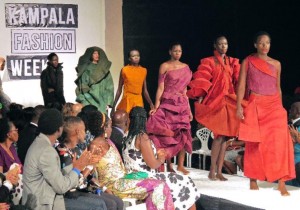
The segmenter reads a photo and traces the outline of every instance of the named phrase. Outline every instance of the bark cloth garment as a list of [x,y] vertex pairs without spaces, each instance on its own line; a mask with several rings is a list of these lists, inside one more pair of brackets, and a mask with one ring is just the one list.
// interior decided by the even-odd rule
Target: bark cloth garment
[[[164,91],[161,98],[160,106],[154,114],[150,116],[146,124],[146,129],[148,133],[149,137],[153,142],[157,149],[164,148],[169,156],[167,157],[170,158],[178,154],[178,152],[184,148],[187,152],[192,153],[192,144],[191,129],[189,118],[190,110],[188,98],[185,93],[186,93],[186,88],[189,83],[192,76],[192,73],[188,66],[184,67],[176,70],[171,70],[160,76],[159,82],[164,82]],[[169,135],[174,133],[174,136]]]
[[244,109],[244,120],[241,120],[239,132],[239,139],[245,141],[244,172],[245,176],[250,178],[272,182],[281,179],[284,181],[295,178],[294,152],[292,140],[288,129],[287,120],[287,114],[284,108],[283,109],[281,98],[277,88],[277,70],[274,66],[263,60],[254,56],[249,56],[247,59],[247,92],[253,91],[258,94],[249,94],[248,104]]
[[[100,112],[106,113],[107,104],[108,105],[112,106],[114,98],[114,89],[113,80],[110,71],[111,63],[108,59],[105,53],[101,48],[97,47],[90,47],[85,51],[84,55],[79,58],[78,64],[76,68],[77,74],[77,78],[75,82],[77,86],[76,91],[77,96],[76,101],[85,105],[93,105],[97,107]],[[99,62],[96,64],[92,63],[92,55],[94,51],[98,51],[99,55]]]
[[213,131],[215,137],[219,135],[226,136],[237,136],[238,132],[238,126],[239,122],[236,116],[235,85],[237,84],[240,66],[239,59],[226,56],[224,61],[218,51],[214,51],[214,56],[208,57],[201,60],[201,64],[199,65],[197,70],[193,75],[193,79],[189,85],[190,88],[187,92],[188,97],[195,99],[202,97],[204,98],[201,104],[195,101],[195,119],[204,126]]
[[143,85],[146,78],[147,72],[146,68],[140,67],[142,66],[136,66],[128,65],[122,68],[122,70],[121,75],[123,79],[124,83],[123,90],[123,96],[118,106],[117,105],[117,110],[123,110],[129,113],[133,107],[137,106],[144,107],[144,105],[142,95]]

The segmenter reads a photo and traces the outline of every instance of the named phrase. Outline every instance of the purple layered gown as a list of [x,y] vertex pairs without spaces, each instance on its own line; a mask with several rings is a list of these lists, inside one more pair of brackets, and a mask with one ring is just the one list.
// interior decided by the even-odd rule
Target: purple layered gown
[[188,99],[186,95],[186,88],[190,81],[192,76],[192,73],[188,66],[184,67],[179,69],[168,71],[164,74],[160,75],[159,82],[164,82],[164,91],[161,97],[161,102],[159,107],[155,113],[149,117],[146,127],[148,133],[150,138],[154,143],[156,148],[159,149],[164,148],[168,155],[168,159],[178,154],[178,152],[184,148],[187,152],[192,153],[192,142],[190,120],[189,121],[190,109]]

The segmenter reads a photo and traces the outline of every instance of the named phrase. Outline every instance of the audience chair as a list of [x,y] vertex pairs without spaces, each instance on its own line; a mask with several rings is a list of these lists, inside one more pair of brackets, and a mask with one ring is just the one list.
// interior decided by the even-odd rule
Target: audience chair
[[211,156],[211,151],[208,147],[208,142],[210,137],[213,138],[213,133],[207,128],[204,127],[197,130],[196,135],[197,139],[201,142],[201,148],[198,150],[192,151],[192,154],[187,154],[187,167],[191,167],[192,157],[193,154],[198,154],[199,156],[199,168],[201,168],[201,155],[203,155],[203,160],[202,158],[203,163],[202,166],[205,171],[206,165],[206,156]]

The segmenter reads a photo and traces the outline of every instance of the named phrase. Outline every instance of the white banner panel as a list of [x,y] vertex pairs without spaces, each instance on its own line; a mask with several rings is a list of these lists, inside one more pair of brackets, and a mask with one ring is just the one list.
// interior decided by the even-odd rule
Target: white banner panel
[[76,42],[75,29],[63,29],[59,30],[39,29],[11,29],[11,38],[12,42],[11,49],[11,53],[16,54],[27,54],[48,53],[52,52],[63,53],[76,53]]

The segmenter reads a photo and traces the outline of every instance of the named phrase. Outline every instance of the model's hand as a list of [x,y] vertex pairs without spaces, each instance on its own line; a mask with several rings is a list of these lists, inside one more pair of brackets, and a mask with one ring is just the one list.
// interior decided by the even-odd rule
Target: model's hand
[[154,108],[150,110],[149,114],[152,115],[156,113],[157,109],[155,108]]
[[199,97],[198,102],[200,105],[202,103],[203,99],[203,97]]
[[244,115],[242,106],[240,105],[238,105],[237,108],[237,112],[236,112],[238,119],[244,119]]
[[49,93],[56,91],[52,88],[48,88],[48,93]]
[[192,121],[193,119],[193,115],[191,111],[189,115],[189,120]]
[[150,107],[150,108],[152,111],[155,107],[151,102]]

